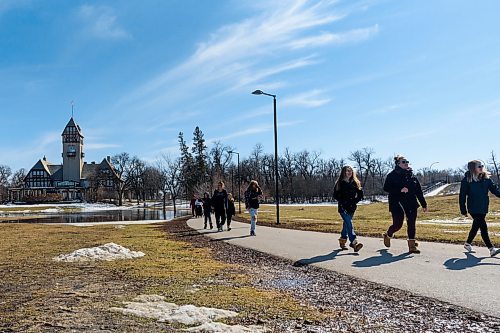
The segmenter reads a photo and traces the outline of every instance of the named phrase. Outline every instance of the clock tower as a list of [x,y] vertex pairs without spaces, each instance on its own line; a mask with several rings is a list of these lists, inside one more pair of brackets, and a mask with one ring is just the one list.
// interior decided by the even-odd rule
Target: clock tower
[[73,181],[79,184],[81,179],[82,173],[84,153],[83,152],[83,136],[80,127],[77,125],[72,117],[66,126],[62,134],[63,151],[62,155],[63,159],[63,181]]

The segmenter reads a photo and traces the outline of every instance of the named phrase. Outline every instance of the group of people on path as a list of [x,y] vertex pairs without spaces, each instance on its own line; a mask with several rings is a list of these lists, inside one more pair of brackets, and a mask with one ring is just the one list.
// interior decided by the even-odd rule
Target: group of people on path
[[[428,207],[420,183],[410,167],[410,163],[403,155],[398,155],[394,157],[395,168],[387,175],[384,185],[384,191],[388,192],[388,204],[392,219],[392,223],[383,235],[384,245],[389,249],[393,235],[402,228],[405,218],[407,223],[408,248],[410,253],[420,254],[416,237],[416,223],[419,206],[427,213]],[[489,208],[489,191],[500,198],[500,189],[491,179],[482,162],[478,160],[468,162],[468,170],[461,182],[459,198],[459,207],[462,215],[472,217],[473,221],[469,234],[464,246],[467,251],[472,252],[472,242],[480,229],[483,241],[488,248],[492,257],[500,253],[500,249],[493,246],[489,236],[485,218]],[[339,245],[342,250],[348,250],[347,243],[356,252],[360,251],[363,246],[357,239],[353,224],[353,220],[357,205],[363,198],[362,186],[352,166],[347,165],[342,167],[340,175],[334,186],[334,197],[338,204],[338,211],[343,221]],[[212,230],[210,212],[214,210],[218,231],[222,231],[223,226],[227,220],[227,230],[231,230],[230,225],[232,217],[235,213],[233,197],[225,191],[223,181],[219,183],[211,198],[206,192],[202,201],[205,218],[204,227],[207,228],[207,219]],[[252,180],[245,192],[245,205],[250,215],[250,235],[255,237],[255,233],[259,204],[259,197],[263,193],[256,180]]]
[[[403,155],[398,155],[394,158],[395,168],[387,175],[384,185],[384,189],[388,194],[389,210],[392,217],[392,223],[383,235],[384,244],[388,249],[391,245],[391,240],[395,233],[401,229],[406,217],[407,225],[408,247],[410,253],[420,254],[416,237],[416,221],[420,205],[425,213],[429,210],[420,183],[414,175],[407,159]],[[469,214],[474,219],[464,248],[469,252],[473,251],[471,243],[480,229],[482,238],[492,257],[500,253],[500,249],[494,247],[490,240],[485,218],[488,212],[489,204],[489,192],[500,198],[500,190],[491,179],[482,162],[478,160],[468,162],[468,170],[461,182],[459,198],[460,213],[465,216]],[[346,244],[349,239],[349,246],[357,253],[363,246],[357,239],[353,224],[353,219],[358,203],[363,199],[363,191],[354,169],[348,165],[341,168],[341,174],[335,185],[334,197],[338,202],[338,210],[343,220],[343,226],[339,240],[340,249],[347,249]]]
[[211,214],[214,212],[217,231],[223,231],[223,227],[227,222],[227,230],[230,231],[232,218],[235,214],[235,208],[234,199],[231,193],[228,193],[225,189],[225,184],[221,180],[217,185],[217,187],[214,191],[212,196],[207,192],[204,193],[203,198],[193,198],[190,205],[191,207],[193,216],[201,216],[201,214],[196,213],[197,207],[203,213],[204,219],[204,229],[207,229],[208,225],[213,230],[213,226]]

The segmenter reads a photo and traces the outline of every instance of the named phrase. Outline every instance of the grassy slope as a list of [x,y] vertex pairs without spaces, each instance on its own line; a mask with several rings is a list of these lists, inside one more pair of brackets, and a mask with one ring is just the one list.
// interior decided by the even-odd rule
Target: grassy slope
[[[471,223],[457,225],[429,224],[420,223],[426,220],[437,219],[448,220],[460,217],[457,194],[448,196],[440,196],[427,198],[429,209],[429,213],[423,213],[420,209],[417,225],[417,238],[423,240],[445,242],[461,243],[465,240]],[[280,206],[280,217],[281,227],[295,229],[339,233],[342,227],[342,221],[335,206]],[[391,218],[387,203],[376,203],[368,205],[359,205],[354,220],[355,231],[360,235],[380,237],[381,233],[386,231],[391,222]],[[263,205],[259,211],[259,224],[263,224],[273,226],[276,219],[274,205]],[[492,223],[500,223],[500,199],[492,197],[490,201],[490,211],[495,213],[487,216],[487,222]],[[500,245],[500,226],[489,226],[490,236],[493,242]],[[404,225],[402,230],[397,233],[396,237],[405,238],[406,230]],[[482,244],[482,239],[478,235],[475,239],[478,245]],[[248,214],[241,217],[248,222]]]
[[[142,293],[156,293],[167,296],[168,301],[180,304],[191,304],[235,310],[243,316],[266,318],[297,318],[301,317],[313,320],[319,320],[327,315],[295,301],[288,294],[256,289],[251,286],[249,277],[236,266],[216,261],[211,258],[210,250],[203,248],[195,248],[190,244],[169,239],[159,225],[137,225],[119,229],[112,226],[103,226],[83,228],[67,226],[24,224],[0,224],[0,276],[2,276],[0,311],[0,328],[4,325],[26,325],[26,321],[35,321],[44,316],[46,310],[41,309],[37,300],[44,299],[42,304],[52,304],[53,300],[58,298],[63,281],[86,278],[81,274],[86,271],[110,281],[104,281],[104,285],[118,281],[132,285],[139,285]],[[60,263],[52,261],[53,257],[63,253],[68,253],[80,248],[97,246],[113,241],[132,250],[145,252],[146,256],[140,259],[105,262],[81,263]],[[112,294],[109,302],[95,304],[99,311],[106,311],[111,306],[122,300],[130,300],[134,295]],[[193,293],[188,290],[195,284],[202,285],[201,290]],[[95,281],[81,282],[91,284]]]

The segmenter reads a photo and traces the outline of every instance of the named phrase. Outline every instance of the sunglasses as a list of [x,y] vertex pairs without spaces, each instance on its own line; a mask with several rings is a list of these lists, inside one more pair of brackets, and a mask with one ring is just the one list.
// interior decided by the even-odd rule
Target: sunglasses
[[401,161],[400,162],[400,163],[404,164],[408,164],[411,163],[407,160],[403,160]]
[[477,168],[484,168],[484,165],[478,165]]

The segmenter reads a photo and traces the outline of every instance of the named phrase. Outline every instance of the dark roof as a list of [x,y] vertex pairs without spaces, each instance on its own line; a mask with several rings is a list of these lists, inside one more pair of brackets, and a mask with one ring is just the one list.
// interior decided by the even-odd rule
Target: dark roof
[[83,135],[82,135],[80,126],[76,124],[73,118],[73,116],[69,121],[67,125],[65,127],[62,134],[60,135],[64,135],[65,132],[68,127],[74,127],[76,128],[79,135],[83,138]]
[[86,163],[83,165],[81,177],[82,179],[86,179],[93,174],[95,174],[99,169],[101,165],[99,164],[90,164]]

